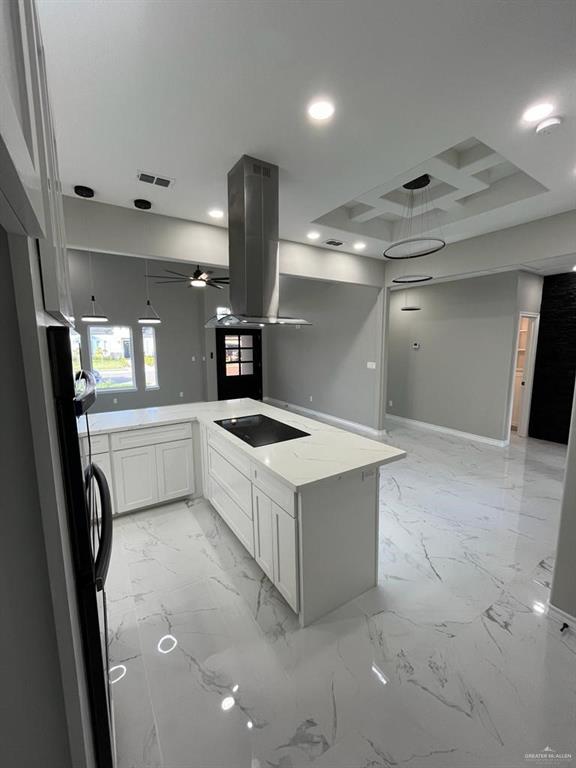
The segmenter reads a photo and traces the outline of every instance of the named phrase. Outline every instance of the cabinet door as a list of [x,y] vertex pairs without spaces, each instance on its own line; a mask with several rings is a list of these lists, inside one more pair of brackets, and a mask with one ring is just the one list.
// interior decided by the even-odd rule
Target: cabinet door
[[262,569],[271,580],[274,581],[273,529],[272,502],[268,497],[253,486],[254,541],[255,549],[255,558]]
[[272,502],[274,565],[274,583],[296,613],[299,609],[297,528],[297,521],[276,504]]
[[194,474],[192,444],[190,439],[160,444],[155,446],[158,484],[158,496],[160,501],[180,498],[190,495],[194,492]]
[[142,447],[113,452],[113,463],[115,483],[117,511],[122,512],[138,509],[156,503],[158,499],[158,488],[156,466],[156,456],[155,445]]

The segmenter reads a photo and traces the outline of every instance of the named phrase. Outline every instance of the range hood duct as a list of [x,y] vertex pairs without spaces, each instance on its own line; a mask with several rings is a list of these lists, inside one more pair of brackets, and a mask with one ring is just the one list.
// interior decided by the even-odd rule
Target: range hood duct
[[275,325],[310,325],[306,320],[279,316],[278,311],[279,306],[278,203],[278,166],[244,155],[228,173],[228,214],[230,291],[231,315],[211,318],[206,327],[217,327],[237,325],[252,327]]

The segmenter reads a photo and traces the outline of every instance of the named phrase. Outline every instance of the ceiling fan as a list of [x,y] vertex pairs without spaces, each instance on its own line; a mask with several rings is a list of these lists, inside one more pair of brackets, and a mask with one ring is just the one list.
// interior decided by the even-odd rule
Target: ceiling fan
[[171,273],[168,275],[151,275],[152,278],[161,278],[155,281],[158,284],[172,284],[187,283],[189,287],[203,288],[208,286],[220,289],[225,285],[229,285],[229,277],[210,277],[214,273],[208,270],[204,271],[198,265],[192,276],[188,275],[168,269],[164,269],[166,273]]

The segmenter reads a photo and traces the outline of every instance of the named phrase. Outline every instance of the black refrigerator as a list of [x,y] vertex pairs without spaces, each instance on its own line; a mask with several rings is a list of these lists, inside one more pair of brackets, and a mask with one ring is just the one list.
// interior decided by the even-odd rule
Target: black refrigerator
[[70,329],[61,326],[47,327],[48,343],[63,480],[66,501],[68,530],[72,556],[94,747],[98,768],[114,768],[113,734],[108,673],[108,649],[105,584],[112,548],[112,521],[110,493],[104,474],[91,459],[89,429],[86,436],[88,448],[82,455],[77,422],[83,418],[89,428],[87,413],[96,398],[95,378],[89,370],[73,371]]

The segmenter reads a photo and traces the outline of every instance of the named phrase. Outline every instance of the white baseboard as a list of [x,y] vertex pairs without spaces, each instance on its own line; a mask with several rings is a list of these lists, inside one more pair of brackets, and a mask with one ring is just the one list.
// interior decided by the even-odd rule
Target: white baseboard
[[365,425],[340,418],[332,415],[317,411],[298,405],[279,400],[269,397],[263,397],[265,402],[276,407],[282,408],[322,421],[349,431],[359,432],[371,438],[378,439],[386,436],[386,430],[378,430]]
[[569,624],[573,630],[576,630],[576,617],[575,617],[560,609],[548,602],[548,615],[554,619],[563,623]]
[[386,419],[394,422],[403,423],[408,426],[412,426],[437,432],[451,435],[457,437],[484,443],[499,447],[505,447],[509,445],[509,440],[500,440],[481,435],[466,432],[446,427],[387,413]]

